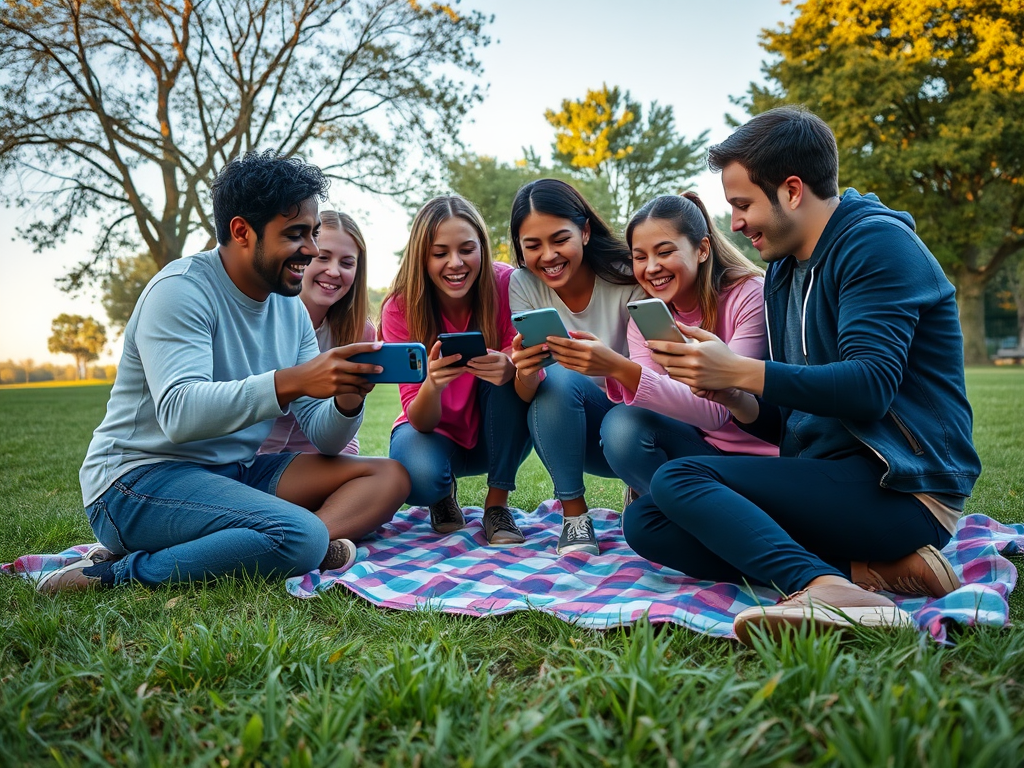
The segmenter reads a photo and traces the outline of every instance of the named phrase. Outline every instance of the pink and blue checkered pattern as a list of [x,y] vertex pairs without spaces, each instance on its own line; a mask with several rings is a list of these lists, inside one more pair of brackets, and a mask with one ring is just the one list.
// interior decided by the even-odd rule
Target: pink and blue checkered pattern
[[[412,508],[402,513],[359,546],[359,561],[344,574],[314,572],[287,580],[288,594],[305,599],[339,584],[376,605],[405,610],[430,609],[475,616],[497,615],[520,610],[540,610],[581,626],[602,629],[631,624],[646,614],[652,623],[671,622],[715,637],[735,637],[731,625],[736,614],[748,607],[777,601],[781,595],[766,589],[750,589],[733,584],[700,581],[641,559],[624,543],[618,513],[599,509],[591,510],[602,551],[599,557],[576,553],[560,558],[555,552],[562,517],[559,503],[551,500],[518,520],[528,542],[514,547],[486,547],[478,508],[466,508],[467,528],[442,537],[430,529],[425,508]],[[1005,626],[1010,616],[1006,598],[1016,583],[1016,567],[1001,555],[1024,553],[1024,525],[1005,526],[981,514],[962,518],[957,533],[943,551],[966,586],[939,600],[895,596],[898,603],[913,615],[919,626],[941,642],[947,642],[949,627],[956,625]]]
[[[733,637],[732,620],[739,611],[758,604],[774,602],[779,596],[769,590],[695,580],[675,571],[651,564],[633,553],[623,541],[618,514],[607,510],[591,510],[602,551],[598,557],[575,553],[561,558],[554,554],[562,517],[558,502],[545,502],[532,514],[520,516],[520,525],[527,537],[525,545],[498,548],[485,546],[478,508],[467,508],[468,527],[443,537],[430,530],[425,508],[411,508],[360,544],[358,561],[347,573],[314,572],[286,580],[287,593],[305,599],[340,584],[374,604],[404,610],[430,609],[475,616],[492,616],[519,610],[540,610],[579,625],[601,629],[631,624],[646,614],[653,623],[671,622],[715,637]],[[956,534],[943,551],[965,585],[942,599],[896,597],[897,602],[912,614],[919,627],[941,642],[949,642],[950,629],[961,626],[1006,626],[1010,617],[1006,598],[1017,582],[1017,569],[1003,555],[1024,553],[1024,525],[1003,525],[981,514],[961,518]],[[81,557],[90,545],[79,545],[54,555],[27,555],[0,567],[0,572],[34,580]]]

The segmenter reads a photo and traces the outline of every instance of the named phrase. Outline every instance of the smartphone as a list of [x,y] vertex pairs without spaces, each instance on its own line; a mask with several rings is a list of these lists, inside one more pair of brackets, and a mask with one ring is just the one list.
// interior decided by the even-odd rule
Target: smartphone
[[437,339],[441,341],[441,357],[457,354],[461,354],[461,359],[452,363],[452,367],[465,366],[471,359],[489,354],[488,352],[483,334],[478,331],[456,333],[439,333]]
[[[516,329],[523,336],[522,347],[529,347],[544,343],[548,336],[569,338],[569,334],[556,310],[552,308],[544,308],[535,310],[513,313],[512,321]],[[557,362],[549,353],[547,358],[542,362],[542,367],[546,367]]]
[[427,354],[424,345],[416,342],[403,342],[401,343],[384,343],[380,350],[353,355],[349,360],[359,363],[367,363],[381,366],[384,370],[378,374],[368,374],[362,377],[372,383],[423,383],[427,374]]
[[695,343],[695,341],[685,336],[676,325],[671,312],[665,302],[657,298],[651,298],[627,303],[627,310],[645,339],[652,340],[685,343]]

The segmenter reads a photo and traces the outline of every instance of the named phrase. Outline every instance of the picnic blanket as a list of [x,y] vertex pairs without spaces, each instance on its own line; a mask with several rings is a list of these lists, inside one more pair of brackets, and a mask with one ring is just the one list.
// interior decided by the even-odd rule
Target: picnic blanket
[[[512,547],[486,547],[479,507],[466,507],[467,527],[443,537],[430,530],[426,508],[410,508],[360,544],[358,562],[346,573],[314,572],[287,580],[286,589],[295,597],[308,598],[339,584],[376,605],[405,610],[430,609],[476,616],[497,615],[519,610],[539,610],[580,625],[600,629],[632,624],[646,614],[651,623],[671,622],[715,637],[734,637],[732,619],[745,608],[778,601],[781,596],[773,590],[697,580],[639,557],[624,542],[618,513],[603,508],[591,511],[602,552],[597,556],[575,553],[560,557],[554,552],[563,519],[559,502],[547,501],[533,513],[518,518],[527,543]],[[948,642],[950,628],[959,625],[1005,626],[1009,620],[1007,597],[1017,581],[1016,567],[1000,554],[1024,554],[1024,525],[1004,525],[982,514],[962,518],[944,553],[965,585],[940,600],[894,596],[897,603],[939,642]]]
[[[604,629],[631,624],[646,615],[652,623],[673,623],[716,637],[734,637],[731,620],[744,608],[777,601],[780,596],[772,590],[696,580],[676,571],[650,563],[633,553],[623,540],[618,513],[601,509],[591,510],[602,551],[598,556],[576,553],[561,557],[554,553],[562,519],[560,503],[550,500],[519,520],[528,542],[514,547],[486,547],[479,508],[467,507],[467,527],[442,537],[430,530],[426,508],[410,508],[360,544],[358,562],[345,573],[315,571],[286,580],[287,593],[300,598],[312,597],[339,584],[376,605],[405,610],[431,609],[475,616],[493,616],[519,610],[539,610],[586,627]],[[944,644],[950,641],[950,629],[962,626],[1006,626],[1009,619],[1007,597],[1016,584],[1017,570],[1003,555],[1024,553],[1024,525],[1005,525],[977,513],[960,519],[956,534],[943,551],[965,585],[942,599],[896,597],[896,601],[913,616],[919,627]],[[0,567],[0,572],[35,579],[82,556],[89,545],[78,545],[55,555],[27,555]]]

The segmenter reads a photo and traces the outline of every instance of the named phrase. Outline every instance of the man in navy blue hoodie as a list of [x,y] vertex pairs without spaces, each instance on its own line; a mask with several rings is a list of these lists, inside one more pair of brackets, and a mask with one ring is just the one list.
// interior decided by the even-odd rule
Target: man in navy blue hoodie
[[947,543],[982,467],[972,444],[972,414],[965,392],[961,335],[953,287],[914,230],[911,215],[886,208],[874,195],[838,191],[838,154],[834,136],[826,124],[807,110],[785,107],[760,114],[709,151],[709,167],[722,173],[726,196],[732,208],[732,230],[744,233],[769,265],[764,288],[770,359],[765,361],[739,357],[713,335],[699,328],[682,327],[699,344],[650,343],[654,359],[697,393],[726,405],[743,429],[780,445],[780,458],[726,456],[682,459],[665,464],[653,478],[650,493],[627,508],[623,524],[627,540],[639,554],[697,577],[771,585],[790,596],[778,604],[745,610],[734,621],[738,637],[749,644],[752,626],[776,634],[785,626],[909,625],[912,620],[878,590],[939,597],[959,587],[959,580],[938,549]]

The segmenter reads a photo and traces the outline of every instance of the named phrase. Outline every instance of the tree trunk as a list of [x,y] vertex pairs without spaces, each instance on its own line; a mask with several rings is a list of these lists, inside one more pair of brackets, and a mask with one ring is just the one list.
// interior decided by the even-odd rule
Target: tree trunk
[[986,365],[990,364],[985,338],[985,326],[984,296],[987,275],[976,271],[962,270],[957,276],[957,299],[964,342],[964,357],[966,365]]

